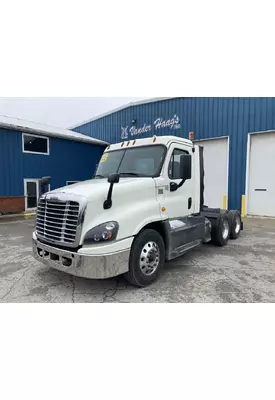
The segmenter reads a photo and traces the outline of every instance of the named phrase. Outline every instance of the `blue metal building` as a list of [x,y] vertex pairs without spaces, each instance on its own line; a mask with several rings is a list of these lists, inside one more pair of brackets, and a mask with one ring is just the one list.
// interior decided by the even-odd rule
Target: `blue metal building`
[[[43,192],[61,187],[74,182],[91,179],[97,164],[106,146],[104,142],[68,130],[53,128],[43,125],[5,117],[0,117],[0,214],[35,209],[39,195]],[[40,182],[42,177],[50,177],[50,184],[46,185]]]
[[[255,173],[250,172],[258,165],[262,165],[262,161],[257,159],[256,152],[250,154],[254,139],[260,134],[263,144],[267,137],[264,133],[269,133],[268,140],[274,139],[275,121],[275,98],[191,98],[180,97],[176,98],[160,98],[137,103],[133,103],[72,128],[74,131],[112,143],[156,135],[173,135],[188,138],[190,132],[194,132],[195,139],[205,145],[206,155],[209,173],[212,180],[225,179],[215,177],[214,169],[222,168],[220,163],[227,165],[226,199],[226,204],[229,208],[242,209],[245,214],[245,205],[252,214],[264,214],[257,205],[260,202],[274,203],[274,214],[271,209],[267,215],[275,214],[275,190],[272,186],[268,189],[259,187],[261,182],[257,182]],[[218,141],[209,140],[225,138],[228,148],[227,159],[223,162],[219,158],[219,154],[226,154],[219,151]],[[273,166],[271,159],[265,167],[272,170]],[[262,197],[257,193],[252,192],[255,185],[255,191],[262,191]],[[246,199],[250,196],[251,203]],[[214,185],[211,190],[215,191]]]

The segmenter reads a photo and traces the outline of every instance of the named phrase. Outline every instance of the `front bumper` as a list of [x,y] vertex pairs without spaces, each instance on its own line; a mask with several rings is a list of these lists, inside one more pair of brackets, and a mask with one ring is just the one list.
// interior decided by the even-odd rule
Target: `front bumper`
[[129,268],[128,266],[130,253],[130,249],[120,251],[113,253],[102,255],[84,255],[60,249],[41,243],[37,238],[35,232],[33,235],[33,256],[39,261],[51,267],[69,274],[90,279],[104,279],[120,275],[126,273]]

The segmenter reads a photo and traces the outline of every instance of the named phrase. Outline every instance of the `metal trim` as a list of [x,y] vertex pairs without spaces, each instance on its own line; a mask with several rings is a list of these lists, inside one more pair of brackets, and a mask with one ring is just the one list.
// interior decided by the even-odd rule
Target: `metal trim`
[[[42,243],[38,241],[35,234],[33,240],[33,256],[38,261],[53,268],[75,276],[92,279],[106,279],[126,273],[129,269],[129,265],[130,249],[120,251],[108,254],[96,255],[84,255],[76,252],[58,249]],[[68,266],[64,265],[64,261],[62,258],[71,261],[71,262]],[[57,256],[56,261],[52,256]]]
[[[41,196],[40,200],[47,200],[60,202],[64,203],[70,201],[74,201],[79,203],[79,207],[78,222],[77,220],[75,239],[73,242],[64,241],[64,233],[62,236],[63,240],[58,240],[50,239],[38,233],[36,228],[36,234],[38,238],[52,245],[63,245],[70,248],[75,248],[79,246],[82,228],[85,214],[87,206],[87,198],[84,196],[77,195],[60,192],[60,193],[57,192],[53,193],[48,193]],[[62,227],[67,219],[66,220],[66,216],[62,223]],[[37,218],[42,217],[37,214],[36,220],[37,222]],[[44,229],[46,223],[44,221]]]

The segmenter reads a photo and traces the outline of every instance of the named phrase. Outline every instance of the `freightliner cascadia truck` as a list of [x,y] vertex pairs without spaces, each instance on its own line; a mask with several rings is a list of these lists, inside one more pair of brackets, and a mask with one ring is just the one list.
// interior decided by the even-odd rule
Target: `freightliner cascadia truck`
[[220,246],[226,245],[229,239],[237,239],[243,227],[240,212],[209,208],[204,205],[204,175],[203,148],[186,139],[170,136],[158,137],[154,137],[128,141],[108,146],[102,156],[93,179],[51,191],[41,196],[37,209],[36,228],[33,234],[33,254],[36,259],[54,268],[76,276],[94,279],[105,279],[123,274],[132,285],[139,287],[147,286],[157,279],[165,262],[181,256],[189,250],[204,243],[212,242]]

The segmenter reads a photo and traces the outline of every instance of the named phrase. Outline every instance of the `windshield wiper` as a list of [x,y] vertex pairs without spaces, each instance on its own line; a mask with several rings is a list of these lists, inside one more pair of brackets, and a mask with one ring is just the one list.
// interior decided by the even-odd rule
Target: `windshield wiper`
[[123,172],[125,173],[120,173],[120,176],[130,176],[143,177],[148,175],[138,173],[130,172]]
[[106,177],[102,175],[98,174],[93,177],[95,178],[100,178],[105,179]]
[[[139,173],[131,172],[122,172],[124,173],[119,173],[121,177],[122,176],[127,176],[144,177],[148,177],[146,176],[148,175]],[[102,179],[106,179],[108,177],[98,174],[97,173],[94,177],[94,179],[98,178]]]

